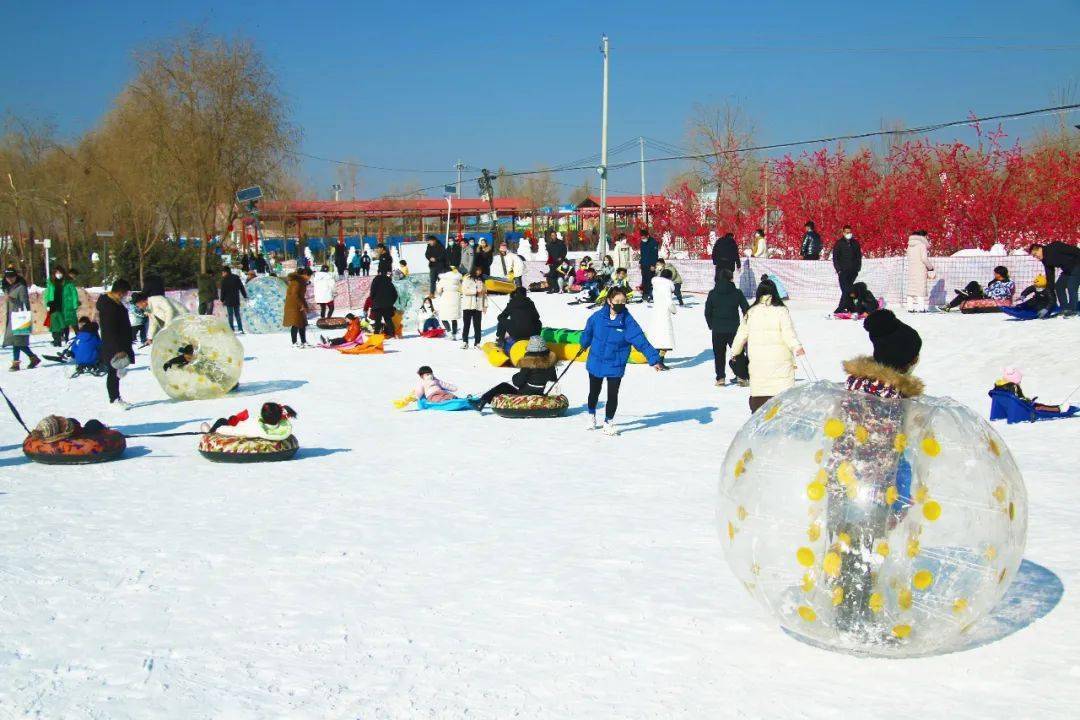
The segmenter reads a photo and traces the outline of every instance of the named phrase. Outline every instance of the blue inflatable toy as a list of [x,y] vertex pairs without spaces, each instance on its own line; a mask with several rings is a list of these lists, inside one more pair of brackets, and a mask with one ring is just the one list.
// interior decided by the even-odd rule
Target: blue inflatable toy
[[422,397],[417,400],[418,409],[423,410],[435,410],[448,411],[471,410],[473,407],[468,398],[457,398],[435,403],[429,401]]
[[1080,412],[1080,408],[1072,406],[1058,412],[1036,408],[1034,403],[1020,398],[1009,392],[997,389],[989,391],[991,402],[990,421],[1005,419],[1008,424],[1067,418],[1072,417]]

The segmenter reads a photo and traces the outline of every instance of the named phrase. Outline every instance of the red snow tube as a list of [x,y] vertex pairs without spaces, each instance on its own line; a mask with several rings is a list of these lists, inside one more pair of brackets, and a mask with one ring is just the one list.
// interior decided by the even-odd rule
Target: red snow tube
[[119,458],[127,447],[124,435],[117,431],[107,428],[99,432],[47,442],[30,435],[23,442],[23,452],[33,462],[52,465],[75,465],[107,462]]
[[433,328],[428,330],[422,331],[420,334],[421,337],[432,339],[442,338],[446,336],[445,330],[441,328]]
[[344,317],[327,317],[316,320],[316,326],[321,329],[338,329],[347,327],[349,321]]
[[1001,307],[1012,307],[1012,298],[999,300],[993,299],[981,299],[967,300],[961,304],[960,308],[961,314],[971,314],[992,313],[1001,312]]

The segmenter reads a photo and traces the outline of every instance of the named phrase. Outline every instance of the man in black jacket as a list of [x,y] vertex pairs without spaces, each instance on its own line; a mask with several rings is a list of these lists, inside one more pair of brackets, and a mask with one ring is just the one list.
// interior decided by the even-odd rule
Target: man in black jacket
[[[1029,254],[1043,263],[1048,288],[1050,292],[1052,304],[1054,300],[1063,308],[1062,317],[1070,317],[1077,314],[1078,304],[1078,290],[1080,290],[1080,248],[1058,241],[1047,244],[1032,244],[1029,249]],[[1049,308],[1039,312],[1039,317],[1044,318],[1049,314]],[[1056,271],[1061,269],[1061,276],[1055,279]]]
[[228,266],[224,266],[221,271],[222,275],[219,293],[221,303],[226,308],[228,320],[231,329],[238,334],[243,335],[244,333],[240,312],[241,297],[247,298],[246,290],[242,281],[237,275],[233,274]]
[[805,225],[805,231],[801,246],[801,251],[802,259],[807,260],[819,260],[822,252],[823,246],[820,236],[816,231],[815,224],[813,221],[807,221]]
[[385,327],[385,336],[391,338],[395,336],[395,328],[393,320],[395,305],[398,298],[398,293],[391,280],[389,274],[380,272],[373,278],[370,292],[372,300],[372,311],[374,318],[374,329],[376,333],[383,333]]
[[389,250],[385,244],[380,244],[376,246],[377,262],[376,273],[390,275],[392,271],[393,261]]
[[339,277],[343,277],[346,273],[347,259],[347,252],[345,243],[343,241],[335,244],[334,255],[334,264]]
[[841,296],[835,313],[855,312],[856,309],[851,297],[851,290],[861,270],[862,262],[862,256],[861,247],[858,240],[854,238],[851,225],[844,225],[842,237],[838,239],[833,249],[832,260],[837,275],[840,288]]
[[730,271],[733,276],[736,269],[741,268],[741,262],[736,241],[732,233],[727,233],[715,241],[712,250],[712,261],[715,267],[714,278],[719,279],[721,270],[726,269]]
[[725,268],[719,271],[716,285],[709,293],[705,306],[705,317],[712,334],[712,344],[714,355],[715,385],[720,386],[726,385],[726,351],[733,343],[743,316],[749,310],[749,304],[744,294],[734,285],[732,273]]
[[506,307],[497,317],[496,341],[498,345],[502,346],[508,334],[512,342],[541,334],[542,325],[539,314],[534,304],[527,296],[525,288],[519,286],[511,292]]
[[427,243],[427,248],[425,252],[425,257],[428,263],[429,279],[429,293],[434,296],[438,276],[444,272],[449,268],[446,248],[442,246],[434,235],[429,235],[426,237]]
[[548,255],[549,272],[547,276],[548,284],[548,294],[559,293],[559,277],[558,268],[562,261],[566,258],[567,252],[567,247],[560,235],[547,231],[546,247]]
[[129,406],[120,396],[120,371],[135,360],[132,348],[132,331],[127,307],[123,303],[131,288],[130,284],[124,279],[118,279],[112,286],[110,291],[99,296],[96,303],[101,340],[99,351],[99,359],[107,368],[107,389],[110,405],[126,410]]

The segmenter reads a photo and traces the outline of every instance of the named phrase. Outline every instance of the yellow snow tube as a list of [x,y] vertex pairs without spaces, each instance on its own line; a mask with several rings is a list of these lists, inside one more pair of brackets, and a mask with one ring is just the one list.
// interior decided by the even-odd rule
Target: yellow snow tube
[[502,367],[510,365],[510,358],[502,349],[499,345],[494,342],[489,341],[481,345],[481,349],[489,363],[495,367]]
[[516,287],[515,283],[510,280],[502,278],[496,278],[492,277],[485,280],[485,287],[489,293],[496,294],[510,294]]
[[[579,358],[577,355],[581,350],[581,346],[576,343],[567,343],[547,342],[548,346],[560,361],[570,361],[577,357],[578,361],[586,361],[589,353],[587,349]],[[632,364],[646,364],[647,361],[644,355],[635,349],[631,349],[630,356],[628,362]]]

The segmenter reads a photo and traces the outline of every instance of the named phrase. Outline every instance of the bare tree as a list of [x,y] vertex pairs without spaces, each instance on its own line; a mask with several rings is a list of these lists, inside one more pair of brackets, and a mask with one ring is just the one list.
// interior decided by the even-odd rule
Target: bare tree
[[730,202],[739,207],[748,207],[759,180],[759,169],[760,163],[754,155],[746,150],[754,144],[755,128],[740,106],[725,103],[718,106],[696,105],[688,122],[687,133],[688,144],[693,153],[707,156],[692,170],[697,174],[701,185],[717,188],[715,209],[718,213],[722,202]]
[[549,170],[541,167],[537,172],[526,176],[521,186],[520,196],[528,200],[530,207],[534,209],[556,205],[560,195],[558,186]]
[[582,185],[574,189],[569,193],[568,202],[574,205],[578,205],[592,195],[592,190],[589,176],[586,176]]

